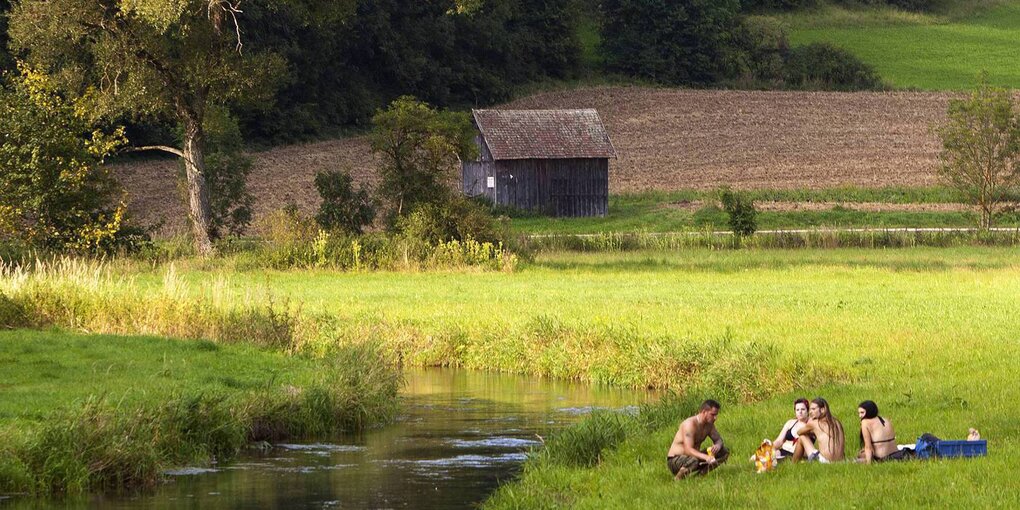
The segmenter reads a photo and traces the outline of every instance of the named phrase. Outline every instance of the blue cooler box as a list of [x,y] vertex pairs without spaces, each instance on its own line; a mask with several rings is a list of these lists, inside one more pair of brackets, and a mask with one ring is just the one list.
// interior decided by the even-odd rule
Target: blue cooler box
[[987,456],[987,440],[976,440],[972,441],[962,440],[940,440],[925,448],[918,449],[917,454],[917,458],[949,458],[966,457]]

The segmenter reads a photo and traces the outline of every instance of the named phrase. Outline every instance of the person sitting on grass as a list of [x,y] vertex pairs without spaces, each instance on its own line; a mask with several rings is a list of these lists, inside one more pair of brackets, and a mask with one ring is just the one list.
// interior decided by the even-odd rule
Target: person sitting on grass
[[899,450],[895,440],[895,432],[890,421],[880,416],[877,405],[873,401],[867,400],[859,405],[858,411],[861,421],[860,443],[862,448],[857,457],[858,461],[866,463],[879,462],[889,460],[903,460],[909,458],[909,453],[905,450]]
[[[799,431],[800,436],[793,457],[793,461],[797,462],[805,458],[809,461],[824,463],[830,463],[844,460],[845,436],[841,422],[832,415],[828,402],[822,398],[815,398],[810,405],[810,419]],[[808,438],[813,434],[815,438],[815,445]]]
[[[702,403],[697,414],[686,419],[682,422],[667,453],[667,464],[676,481],[682,479],[693,472],[701,474],[706,474],[728,460],[729,452],[723,445],[723,440],[716,428],[715,424],[721,405],[717,401],[709,399]],[[707,449],[699,449],[706,438],[711,438],[713,445]]]
[[805,398],[798,398],[794,403],[795,418],[787,421],[781,430],[778,437],[773,443],[773,449],[776,451],[777,459],[782,460],[792,457],[796,447],[801,428],[809,421],[809,401]]

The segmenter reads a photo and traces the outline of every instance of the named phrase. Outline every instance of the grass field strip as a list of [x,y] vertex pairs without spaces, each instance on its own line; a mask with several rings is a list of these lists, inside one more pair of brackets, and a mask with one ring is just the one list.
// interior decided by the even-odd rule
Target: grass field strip
[[[982,231],[1020,233],[1020,227],[995,227],[987,229],[971,227],[892,227],[890,228],[824,228],[802,229],[781,229],[757,230],[754,234],[763,235],[804,234],[821,233],[921,233],[930,232],[937,233],[941,232],[952,233],[973,233]],[[704,235],[732,236],[733,232],[724,230],[702,231],[692,231],[617,233],[656,237],[660,236],[689,235],[693,236]],[[574,238],[593,238],[605,235],[604,233],[596,233],[592,234],[531,234],[526,237],[530,239],[553,238],[569,237]]]

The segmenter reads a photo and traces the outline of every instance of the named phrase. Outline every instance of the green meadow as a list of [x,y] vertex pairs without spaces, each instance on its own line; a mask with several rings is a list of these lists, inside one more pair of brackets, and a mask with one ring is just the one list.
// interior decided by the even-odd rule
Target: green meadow
[[[675,503],[683,498],[719,505],[780,506],[806,494],[824,493],[831,506],[876,506],[858,499],[864,493],[882,505],[1012,505],[1019,496],[1009,483],[1020,449],[1020,389],[1013,383],[1020,374],[1020,315],[1020,262],[1015,248],[957,247],[951,248],[777,250],[755,249],[645,251],[586,253],[562,251],[538,252],[512,272],[465,270],[414,272],[257,271],[238,269],[229,256],[208,260],[182,259],[167,265],[127,261],[65,263],[6,273],[0,281],[5,324],[122,334],[138,333],[213,340],[198,342],[15,332],[3,337],[0,360],[19,360],[18,377],[32,378],[25,393],[4,392],[0,410],[8,423],[31,423],[53,407],[96,393],[126,405],[140,395],[159,400],[165,375],[187,379],[195,391],[258,386],[258,374],[272,372],[274,382],[299,385],[326,353],[372,345],[393,366],[449,366],[572,379],[596,384],[660,388],[674,395],[634,416],[599,415],[556,437],[532,456],[520,480],[504,486],[489,503],[493,507],[625,507]],[[877,466],[784,466],[776,473],[756,476],[746,458],[762,438],[773,437],[790,412],[794,396],[826,396],[850,432],[848,450],[855,449],[854,420],[857,402],[872,398],[896,425],[900,442],[911,442],[923,432],[959,439],[974,425],[989,441],[990,457],[968,461],[939,461]],[[663,457],[679,419],[704,397],[720,398],[725,406],[718,426],[734,452],[730,463],[708,477],[673,483]],[[118,389],[127,369],[150,375],[130,389]],[[111,387],[89,386],[98,372],[111,375]],[[218,350],[229,370],[202,355]],[[121,345],[144,345],[134,355],[121,355]],[[274,332],[262,346],[258,331]],[[252,359],[239,367],[229,359]]]
[[946,6],[934,13],[913,13],[887,8],[839,6],[827,3],[816,9],[776,15],[787,27],[791,44],[800,45],[817,42],[828,42],[848,50],[876,69],[882,79],[893,87],[929,90],[960,90],[974,88],[979,72],[986,71],[991,84],[1007,87],[1020,87],[1020,71],[1015,64],[1015,49],[1020,43],[1020,4],[1008,1],[985,0],[969,2],[945,2]]

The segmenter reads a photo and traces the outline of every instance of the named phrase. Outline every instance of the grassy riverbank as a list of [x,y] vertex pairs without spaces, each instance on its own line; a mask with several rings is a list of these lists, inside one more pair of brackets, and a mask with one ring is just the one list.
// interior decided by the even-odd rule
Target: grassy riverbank
[[[115,333],[143,333],[240,341],[254,327],[278,333],[273,345],[312,350],[376,339],[393,360],[416,366],[456,366],[549,376],[637,387],[685,388],[692,374],[725,373],[721,358],[700,359],[704,350],[727,354],[736,367],[762,353],[802,358],[824,376],[844,381],[863,347],[891,356],[907,356],[936,338],[975,333],[980,345],[993,345],[1018,322],[1006,311],[1020,287],[1014,248],[923,248],[888,250],[680,250],[672,252],[546,253],[514,273],[440,272],[414,273],[340,273],[325,271],[235,271],[227,261],[179,261],[174,269],[127,264],[32,273],[2,282],[6,295],[31,315],[46,318],[45,324]],[[762,374],[767,391],[745,390],[758,398],[792,388],[790,381]],[[825,338],[828,349],[801,355],[803,343]],[[996,320],[973,332],[973,323],[994,311]],[[211,320],[205,317],[233,317],[248,328]]]
[[[1019,317],[1020,265],[1015,248],[961,247],[953,248],[793,250],[684,250],[599,253],[544,252],[512,273],[474,271],[341,273],[326,271],[241,271],[228,259],[177,261],[173,267],[122,261],[7,274],[0,285],[14,316],[37,318],[35,325],[124,333],[141,332],[212,338],[224,343],[246,344],[249,331],[276,331],[269,345],[295,352],[317,353],[377,341],[388,361],[413,366],[459,366],[627,386],[669,388],[695,399],[710,395],[724,400],[723,430],[737,453],[731,464],[708,479],[672,486],[660,457],[685,406],[653,411],[657,419],[597,427],[614,447],[597,453],[593,470],[554,460],[532,462],[521,482],[507,487],[493,503],[499,506],[539,506],[557,502],[582,506],[632,506],[636,500],[660,503],[691,493],[718,504],[781,504],[807,489],[834,494],[836,504],[859,492],[877,494],[891,503],[918,504],[935,501],[922,494],[955,472],[983,498],[995,493],[1020,450],[1020,437],[1011,426],[1020,416],[1015,409],[1020,395],[1011,382],[1020,371]],[[841,465],[828,471],[788,468],[774,477],[754,477],[741,461],[761,438],[772,435],[788,413],[792,395],[826,395],[850,427],[857,401],[875,398],[907,442],[924,431],[955,438],[974,425],[992,440],[993,457],[965,464],[940,463],[879,467],[881,471]],[[950,501],[973,502],[963,483],[939,488]],[[570,446],[559,457],[574,457]]]
[[400,380],[398,373],[385,365],[371,349],[338,348],[323,357],[294,356],[246,345],[224,345],[206,341],[190,341],[148,337],[125,337],[16,330],[0,332],[0,368],[4,372],[0,404],[0,494],[74,493],[150,486],[160,479],[162,471],[177,466],[227,460],[250,442],[298,437],[324,437],[341,432],[352,432],[388,420],[394,411]]
[[[638,418],[599,415],[550,441],[548,450],[532,456],[520,480],[505,486],[486,504],[487,508],[622,508],[667,506],[682,500],[709,507],[785,507],[797,499],[821,497],[826,507],[1015,507],[1020,501],[1012,480],[1020,450],[1020,434],[1014,424],[1020,417],[1020,390],[1014,382],[1020,373],[1020,347],[1015,334],[1020,321],[1015,315],[1020,266],[1015,250],[964,249],[926,250],[875,252],[740,253],[693,270],[708,277],[701,298],[718,306],[720,293],[730,302],[746,303],[747,322],[727,324],[736,335],[759,334],[780,336],[782,345],[794,345],[810,359],[825,359],[848,370],[854,380],[812,386],[755,403],[726,399],[718,426],[734,453],[729,464],[707,477],[673,483],[663,457],[680,419],[693,413],[697,400],[725,393],[714,387],[689,395],[687,399],[646,408]],[[847,454],[856,453],[856,404],[872,398],[895,424],[899,443],[909,443],[926,431],[947,439],[963,439],[969,426],[977,427],[989,441],[989,458],[906,463],[893,465],[783,466],[775,473],[757,476],[747,458],[763,437],[772,439],[791,412],[795,396],[825,396],[848,430]],[[658,272],[660,267],[650,261],[632,270]],[[581,268],[579,259],[570,256],[561,262]],[[685,324],[688,314],[678,313],[676,324]]]

